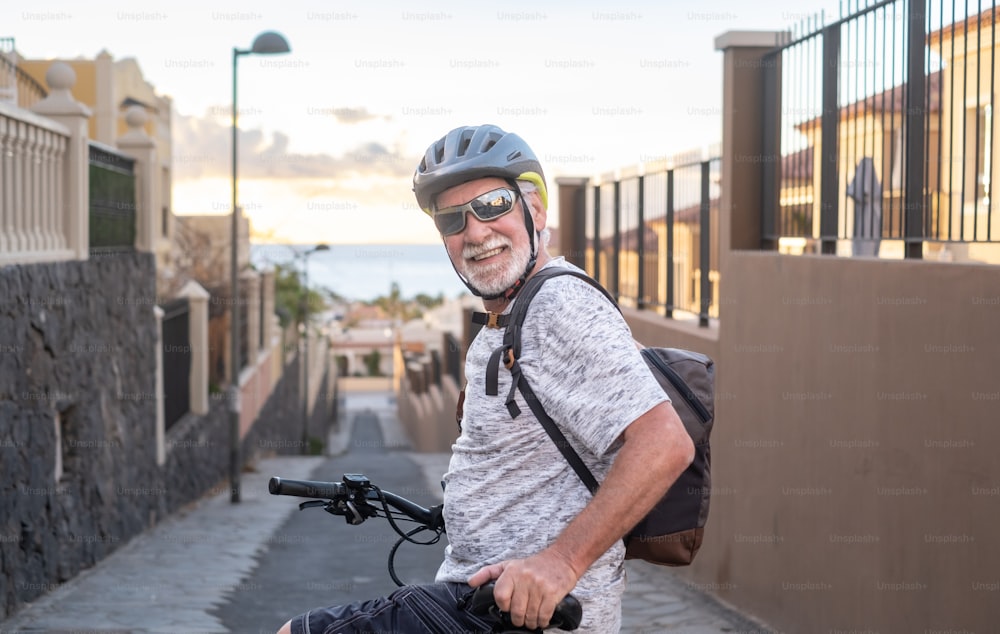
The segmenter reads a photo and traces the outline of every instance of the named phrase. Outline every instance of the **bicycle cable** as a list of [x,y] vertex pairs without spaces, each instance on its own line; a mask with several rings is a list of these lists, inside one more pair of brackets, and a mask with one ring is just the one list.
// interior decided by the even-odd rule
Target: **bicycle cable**
[[[432,545],[439,542],[444,531],[442,527],[433,528],[423,524],[405,533],[395,522],[394,514],[389,509],[388,504],[380,488],[372,484],[371,487],[376,493],[385,513],[385,517],[394,530],[400,537],[392,547],[388,557],[388,570],[391,578],[398,587],[406,585],[397,577],[394,566],[394,559],[397,551],[404,541],[420,545]],[[412,536],[424,531],[430,531],[434,533],[434,537],[427,541],[414,540]]]

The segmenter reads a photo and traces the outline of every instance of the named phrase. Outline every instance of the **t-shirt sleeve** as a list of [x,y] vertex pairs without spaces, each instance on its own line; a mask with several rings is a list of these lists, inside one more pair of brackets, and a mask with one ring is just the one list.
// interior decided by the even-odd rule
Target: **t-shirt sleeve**
[[522,369],[546,411],[566,434],[597,456],[603,456],[612,446],[629,424],[658,404],[669,400],[642,359],[627,324],[615,306],[597,290],[584,281],[568,276],[548,280],[531,302],[522,334]]

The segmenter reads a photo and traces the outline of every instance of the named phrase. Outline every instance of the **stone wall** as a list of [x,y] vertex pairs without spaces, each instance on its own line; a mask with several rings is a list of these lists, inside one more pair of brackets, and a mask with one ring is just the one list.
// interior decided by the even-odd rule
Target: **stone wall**
[[[150,254],[125,254],[85,261],[0,267],[0,620],[13,613],[20,605],[57,588],[175,510],[205,494],[228,487],[229,455],[229,416],[225,397],[212,398],[206,416],[185,415],[166,435],[166,464],[156,466],[155,265]],[[242,444],[245,463],[272,453],[298,453],[298,449],[283,451],[275,449],[299,440],[301,428],[286,421],[298,420],[298,362],[293,357]],[[309,433],[324,433],[331,421],[324,392],[314,412]]]
[[152,255],[130,254],[82,261],[0,268],[0,460],[0,615],[52,588],[100,559],[151,524],[166,511],[166,498],[155,455],[155,270]]

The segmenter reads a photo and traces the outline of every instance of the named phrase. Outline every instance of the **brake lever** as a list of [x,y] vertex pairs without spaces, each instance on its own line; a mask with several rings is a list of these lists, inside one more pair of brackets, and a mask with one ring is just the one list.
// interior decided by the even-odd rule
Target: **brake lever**
[[304,502],[299,504],[300,511],[307,508],[319,506],[325,506],[328,502],[321,500],[312,500]]
[[345,504],[350,514],[345,513],[345,518],[348,524],[353,525],[359,525],[365,521],[365,517],[363,517],[356,507],[353,502],[348,500]]

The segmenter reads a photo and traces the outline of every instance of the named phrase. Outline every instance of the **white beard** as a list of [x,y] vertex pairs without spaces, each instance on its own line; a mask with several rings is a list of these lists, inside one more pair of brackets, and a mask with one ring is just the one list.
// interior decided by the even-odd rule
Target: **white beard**
[[[526,244],[517,248],[506,236],[497,236],[479,244],[468,244],[463,248],[462,259],[457,267],[459,272],[469,283],[474,288],[485,296],[501,294],[514,285],[523,273],[530,259],[530,247]],[[503,246],[509,247],[497,262],[486,265],[471,264],[467,259]]]

